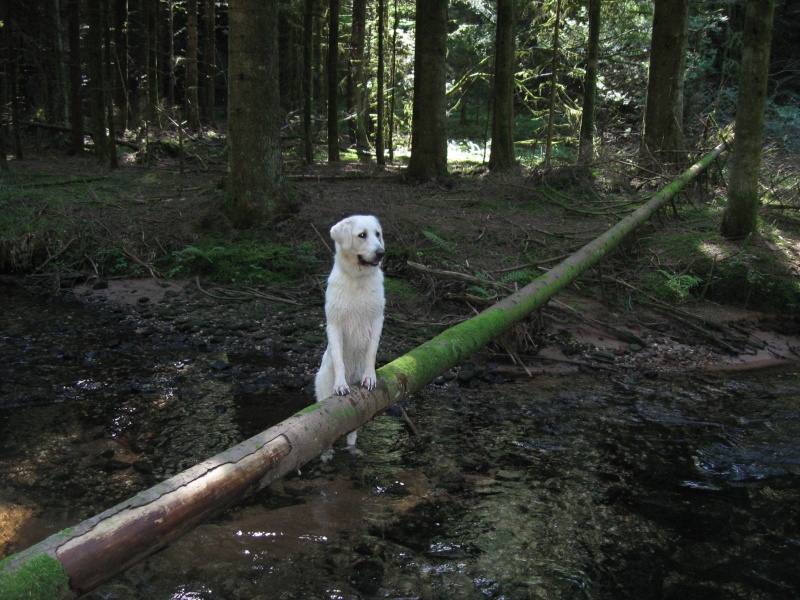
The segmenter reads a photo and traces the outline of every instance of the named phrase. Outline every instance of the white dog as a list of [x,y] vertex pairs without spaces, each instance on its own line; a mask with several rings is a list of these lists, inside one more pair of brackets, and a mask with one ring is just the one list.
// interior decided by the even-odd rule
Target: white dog
[[[383,324],[385,300],[381,264],[385,251],[382,229],[377,219],[372,216],[354,215],[343,220],[331,227],[330,234],[335,243],[335,255],[333,267],[328,280],[325,305],[327,338],[328,343],[314,384],[317,403],[334,394],[344,395],[350,392],[349,384],[359,383],[371,391],[377,384],[375,368],[376,356]],[[354,452],[357,435],[357,430],[347,435],[347,447]],[[322,459],[330,458],[330,450]]]

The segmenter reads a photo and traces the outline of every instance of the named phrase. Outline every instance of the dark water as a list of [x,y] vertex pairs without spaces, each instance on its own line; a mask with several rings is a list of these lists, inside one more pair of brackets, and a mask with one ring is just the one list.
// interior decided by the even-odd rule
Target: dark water
[[[365,456],[337,452],[331,464],[311,463],[302,472],[278,482],[87,595],[87,599],[425,598],[800,598],[800,368],[734,374],[662,374],[648,378],[634,372],[552,375],[507,384],[462,388],[449,384],[429,387],[408,408],[421,435],[414,437],[394,414],[381,415],[363,428],[358,441]],[[218,351],[168,343],[136,351],[138,335],[126,318],[111,318],[100,332],[91,328],[97,316],[77,307],[39,308],[37,333],[4,324],[4,353],[22,357],[16,368],[3,368],[4,409],[0,411],[3,470],[0,505],[33,507],[33,522],[62,524],[103,502],[88,491],[58,502],[45,491],[50,478],[67,478],[74,486],[91,477],[107,496],[120,495],[267,426],[310,401],[302,390],[276,388],[268,395],[237,385],[235,367],[220,370]],[[89,475],[96,466],[92,443],[110,443],[126,437],[144,447],[128,449],[154,467]],[[85,454],[78,461],[88,461],[80,481],[66,474],[35,476],[49,468],[54,473],[70,472],[48,453],[49,446]],[[74,331],[86,328],[82,339],[89,356],[75,349]],[[281,368],[279,355],[253,369]],[[158,392],[130,393],[132,386],[157,386]],[[98,439],[87,441],[86,432],[98,429]],[[68,346],[73,359],[59,357]],[[71,323],[50,329],[45,323]]]

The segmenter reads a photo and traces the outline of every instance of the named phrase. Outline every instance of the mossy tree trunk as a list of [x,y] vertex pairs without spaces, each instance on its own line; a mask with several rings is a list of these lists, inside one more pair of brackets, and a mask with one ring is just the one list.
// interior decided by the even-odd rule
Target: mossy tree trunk
[[408,395],[420,390],[444,371],[455,366],[541,306],[592,265],[599,261],[711,164],[727,146],[722,144],[629,216],[532,283],[468,321],[460,323],[378,370],[379,386],[373,393],[360,388],[345,396],[334,396],[312,405],[279,424],[87,521],[55,535],[0,563],[0,599],[13,600],[31,597],[29,593],[36,585],[39,599],[61,598],[71,590],[85,592],[167,545],[170,541],[276,479],[303,466],[333,444],[335,440],[357,428]]
[[728,188],[728,204],[722,218],[721,234],[728,238],[743,238],[756,230],[758,207],[758,184],[761,160],[761,152],[773,18],[775,0],[748,0],[746,4],[742,61],[740,70],[739,93],[736,116],[736,136],[734,143],[730,180]]

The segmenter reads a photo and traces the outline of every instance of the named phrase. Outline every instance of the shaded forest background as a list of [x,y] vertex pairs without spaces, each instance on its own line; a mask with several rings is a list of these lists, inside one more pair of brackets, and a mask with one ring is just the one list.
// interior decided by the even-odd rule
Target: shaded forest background
[[[20,154],[19,136],[26,125],[69,127],[72,137],[54,137],[53,143],[74,154],[85,148],[110,161],[93,124],[112,132],[119,141],[139,144],[179,128],[196,133],[226,128],[229,81],[229,3],[200,0],[110,0],[102,2],[57,0],[3,4],[2,101],[5,150]],[[323,152],[332,88],[336,93],[334,111],[340,124],[339,148],[361,158],[395,161],[408,156],[414,86],[415,6],[406,0],[296,1],[277,2],[278,64],[278,84],[284,148],[308,161],[339,158]],[[531,166],[543,158],[551,104],[554,112],[553,155],[570,162],[579,136],[586,80],[590,3],[553,0],[516,5],[512,100],[516,157]],[[744,18],[744,1],[689,2],[682,132],[687,149],[708,132],[710,116],[721,126],[734,118]],[[597,63],[597,105],[594,133],[599,144],[634,138],[642,131],[653,17],[653,1],[599,2],[601,27]],[[492,132],[493,82],[498,3],[464,0],[447,3],[446,87],[448,139],[487,147]],[[777,2],[770,66],[767,122],[770,138],[796,150],[798,121],[800,6],[795,0]],[[311,130],[304,135],[302,119],[305,104],[311,110]],[[335,53],[330,52],[333,29],[339,30]],[[309,65],[310,87],[304,91],[305,64]],[[310,154],[301,143],[307,136],[314,145]],[[659,0],[669,8],[681,3]],[[79,132],[92,136],[87,143]]]
[[[301,178],[312,168],[357,165],[373,175],[399,173],[409,180],[448,185],[449,177],[510,170],[525,177],[565,169],[567,185],[581,179],[596,187],[575,194],[577,205],[595,195],[628,191],[640,196],[662,184],[706,150],[730,136],[737,110],[748,12],[775,8],[763,109],[766,177],[754,181],[753,199],[784,217],[795,215],[798,203],[796,155],[800,149],[800,7],[798,0],[658,1],[547,0],[535,3],[471,0],[415,2],[407,0],[180,1],[166,0],[41,0],[2,3],[0,46],[0,154],[4,180],[0,200],[5,208],[28,206],[23,215],[4,218],[3,271],[31,269],[31,227],[41,213],[30,204],[31,188],[17,176],[30,152],[54,161],[65,154],[112,170],[124,164],[150,169],[166,157],[175,160],[182,176],[187,162],[207,173],[211,163],[226,163],[215,192],[234,228],[268,225],[296,205],[297,191],[287,180]],[[40,262],[60,254],[67,240],[41,252]],[[756,148],[760,161],[762,144],[759,130]]]

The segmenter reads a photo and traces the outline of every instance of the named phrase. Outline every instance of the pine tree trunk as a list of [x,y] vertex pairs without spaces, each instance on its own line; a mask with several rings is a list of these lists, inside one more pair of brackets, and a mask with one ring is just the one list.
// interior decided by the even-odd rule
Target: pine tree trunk
[[511,168],[516,164],[514,148],[514,83],[515,59],[515,0],[498,0],[495,49],[494,86],[491,153],[488,167],[493,170],[499,170]]
[[683,91],[686,49],[688,36],[688,16],[689,0],[655,0],[647,94],[644,125],[643,150],[650,153],[657,158],[680,162],[677,152],[683,149]]
[[86,40],[88,58],[90,111],[95,154],[101,164],[108,164],[110,157],[108,137],[107,133],[106,96],[104,77],[105,68],[103,46],[103,32],[104,28],[103,7],[101,1],[87,2],[87,12],[88,30]]
[[236,226],[243,228],[263,223],[284,211],[288,204],[288,194],[283,169],[280,132],[280,92],[278,84],[278,3],[259,0],[232,0],[229,5],[229,115],[228,119],[229,167],[226,195],[226,213]]
[[143,0],[145,17],[144,32],[146,39],[147,64],[146,71],[147,98],[146,105],[146,118],[148,122],[148,130],[159,126],[161,120],[159,112],[159,78],[158,41],[158,0]]
[[328,146],[328,162],[339,162],[339,135],[338,120],[339,116],[338,105],[338,56],[339,34],[339,20],[340,0],[329,0],[329,18],[327,72],[327,124]]
[[205,4],[204,21],[204,74],[203,78],[204,102],[201,104],[204,112],[204,119],[206,123],[212,124],[216,121],[214,115],[216,108],[216,31],[216,13],[215,0],[206,0]]
[[198,82],[199,77],[198,62],[198,25],[197,0],[187,0],[186,8],[187,12],[187,48],[186,71],[186,118],[188,128],[195,131],[199,129],[200,125]]
[[[0,589],[24,589],[25,582],[35,581],[38,599],[67,597],[70,591],[86,592],[168,544],[189,530],[279,478],[303,466],[333,444],[335,440],[366,423],[371,418],[419,390],[448,369],[462,362],[476,351],[540,307],[592,265],[600,260],[713,162],[727,146],[722,144],[629,216],[532,283],[473,318],[447,330],[378,370],[379,387],[371,393],[360,387],[346,396],[334,396],[312,405],[279,424],[74,527],[54,535],[24,551],[7,558],[0,567]],[[244,0],[231,0],[231,12]]]
[[762,140],[769,68],[769,61],[775,0],[747,0],[746,5],[742,60],[740,70],[739,93],[736,115],[736,136],[734,141],[731,174],[728,189],[728,204],[723,215],[721,230],[722,235],[728,238],[742,238],[756,231],[759,204],[758,185],[760,170]]
[[118,127],[123,131],[127,130],[131,116],[131,108],[129,104],[129,81],[128,30],[130,26],[128,20],[127,0],[114,0],[114,45],[116,68],[113,75],[115,79],[115,104],[117,108],[119,117]]
[[314,33],[313,29],[315,0],[304,0],[303,19],[303,64],[302,69],[303,121],[303,157],[306,164],[314,163],[313,148],[312,110],[313,106],[313,43]]
[[397,80],[397,43],[399,24],[398,0],[394,0],[394,9],[393,30],[391,46],[390,82],[391,90],[391,94],[389,104],[388,129],[388,138],[387,143],[390,163],[394,161],[394,137],[395,121]]
[[446,75],[447,30],[448,0],[416,0],[416,34],[414,68],[414,94],[412,114],[412,142],[411,155],[406,175],[412,180],[427,180],[448,175],[447,156]]
[[546,137],[545,164],[549,164],[551,159],[554,128],[555,109],[557,97],[557,78],[558,64],[559,38],[561,15],[561,0],[557,0],[556,9],[556,16],[554,21],[550,84],[550,93],[549,102],[548,121]]
[[111,169],[118,169],[118,160],[115,139],[114,96],[114,78],[113,74],[115,64],[113,58],[113,50],[111,38],[111,17],[110,4],[111,0],[102,0],[104,25],[103,29],[104,59],[104,80],[106,96],[107,120],[109,136],[108,142],[109,156],[109,164]]
[[70,109],[70,125],[71,129],[69,154],[83,154],[84,144],[84,128],[82,104],[83,100],[82,89],[81,48],[80,33],[80,0],[67,0],[68,27],[69,59],[69,87]]
[[587,53],[581,126],[579,148],[579,163],[588,164],[594,160],[594,136],[597,95],[598,58],[600,41],[601,7],[601,0],[589,0],[589,35],[587,43]]
[[376,156],[376,161],[378,165],[385,165],[384,146],[384,134],[385,124],[384,120],[385,96],[385,37],[386,15],[386,0],[378,0],[378,14],[377,65],[377,81],[376,114],[377,125],[375,138]]

